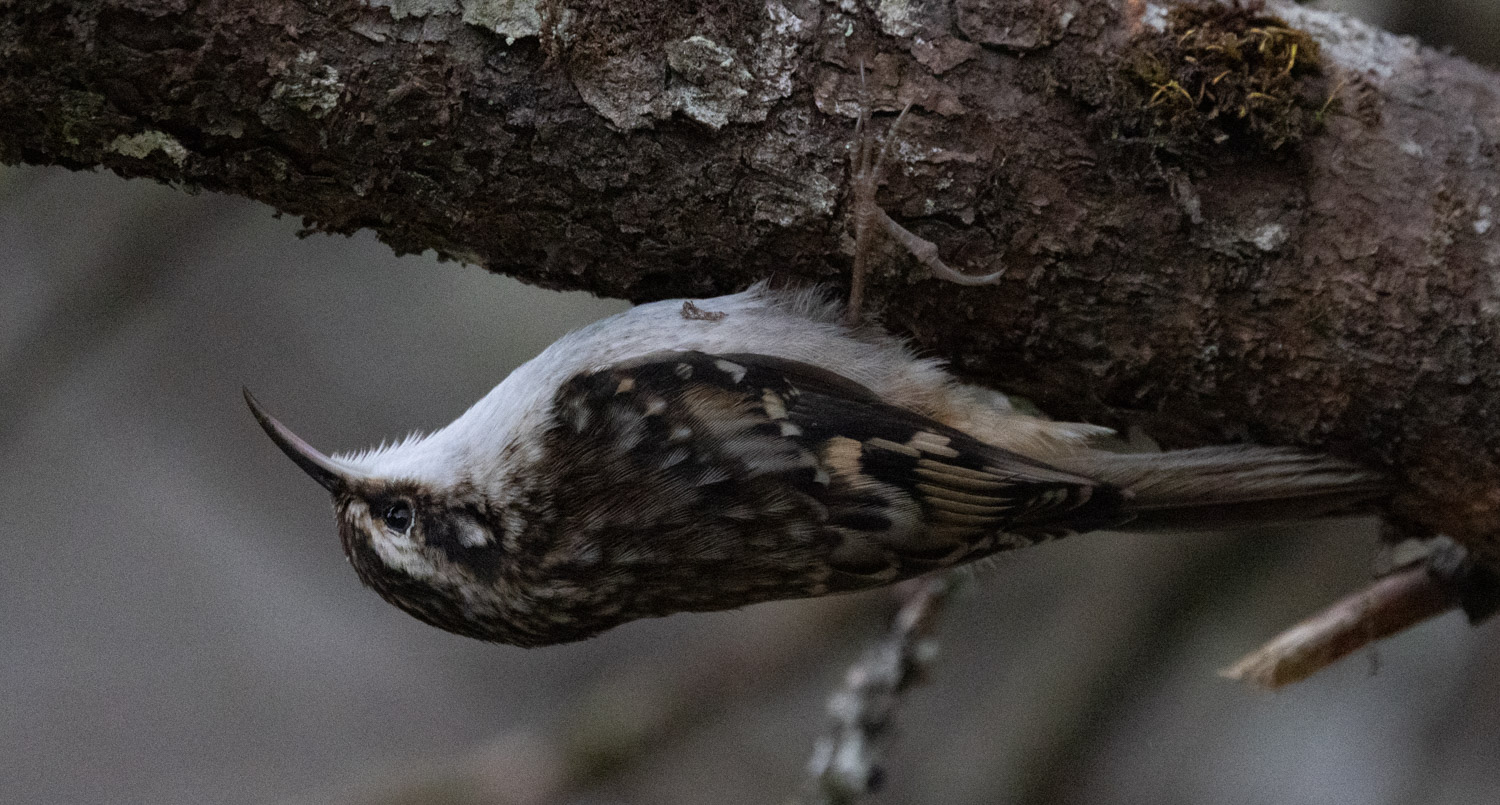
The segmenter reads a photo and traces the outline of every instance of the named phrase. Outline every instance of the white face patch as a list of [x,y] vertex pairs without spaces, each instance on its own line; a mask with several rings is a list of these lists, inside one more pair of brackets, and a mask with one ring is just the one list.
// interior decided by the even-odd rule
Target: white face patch
[[430,580],[438,577],[439,571],[409,533],[395,534],[372,516],[367,505],[361,501],[350,504],[345,516],[349,518],[358,532],[368,535],[371,547],[384,564],[388,567],[418,579]]
[[476,548],[491,544],[491,533],[478,523],[466,516],[457,516],[456,521],[458,526],[459,540],[462,545],[469,548]]

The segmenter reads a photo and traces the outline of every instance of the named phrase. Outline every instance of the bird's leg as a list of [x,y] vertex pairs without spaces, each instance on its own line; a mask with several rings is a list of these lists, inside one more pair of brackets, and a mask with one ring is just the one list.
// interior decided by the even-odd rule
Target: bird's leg
[[940,258],[936,245],[916,235],[892,219],[876,202],[876,194],[883,177],[885,165],[902,123],[913,105],[906,105],[878,144],[874,140],[870,125],[871,107],[865,86],[864,69],[860,67],[860,107],[851,154],[851,189],[855,235],[855,247],[849,298],[844,321],[851,326],[860,323],[873,236],[876,230],[880,230],[905,248],[937,277],[961,285],[993,284],[1003,276],[1005,268],[983,275],[970,275],[947,266]]
[[852,210],[855,233],[855,246],[848,304],[846,308],[845,322],[853,327],[861,320],[865,283],[869,268],[869,256],[871,248],[871,226],[875,214],[883,213],[874,200],[881,179],[872,162],[873,138],[870,132],[870,105],[865,86],[864,67],[860,65],[860,102],[851,154],[851,180]]

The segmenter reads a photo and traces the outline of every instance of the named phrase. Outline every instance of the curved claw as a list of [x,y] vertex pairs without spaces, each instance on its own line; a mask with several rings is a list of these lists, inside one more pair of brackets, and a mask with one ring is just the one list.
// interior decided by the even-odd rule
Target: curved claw
[[968,286],[977,286],[997,283],[1005,275],[1007,268],[1003,267],[993,272],[982,275],[970,275],[954,269],[944,264],[926,264],[934,275],[951,283]]

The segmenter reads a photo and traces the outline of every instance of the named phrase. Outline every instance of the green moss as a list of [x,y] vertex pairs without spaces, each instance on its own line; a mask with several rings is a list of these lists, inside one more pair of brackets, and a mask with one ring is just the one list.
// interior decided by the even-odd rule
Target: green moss
[[1192,3],[1174,7],[1167,15],[1164,31],[1147,30],[1133,38],[1121,65],[1125,89],[1112,105],[1123,133],[1157,139],[1175,150],[1200,150],[1203,146],[1229,143],[1273,152],[1316,133],[1337,103],[1324,73],[1319,45],[1311,36],[1268,13],[1257,3],[1225,5]]
[[56,117],[56,126],[62,140],[71,146],[79,146],[83,138],[80,133],[87,137],[88,130],[97,127],[104,114],[107,105],[103,96],[90,92],[66,90],[60,94],[59,113]]

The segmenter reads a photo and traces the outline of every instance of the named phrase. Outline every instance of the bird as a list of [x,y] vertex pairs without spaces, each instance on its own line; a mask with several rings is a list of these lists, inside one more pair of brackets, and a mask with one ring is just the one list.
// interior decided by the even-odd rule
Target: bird
[[876,143],[860,70],[861,102],[850,154],[851,216],[855,250],[847,305],[820,286],[775,287],[764,280],[727,297],[647,303],[569,333],[509,375],[453,422],[431,433],[359,452],[326,456],[274,419],[246,388],[250,412],[279,449],[332,495],[343,550],[360,579],[390,603],[434,627],[483,640],[530,648],[579,641],[632,620],[865,590],[975,563],[1001,552],[1087,531],[1200,529],[1321,516],[1369,503],[1392,491],[1385,473],[1324,454],[1286,448],[1237,445],[1148,453],[1113,453],[1096,445],[1111,429],[1023,413],[1000,391],[961,382],[937,360],[919,355],[907,341],[864,319],[862,299],[873,239],[880,234],[902,246],[938,279],[966,286],[994,284],[1006,270],[974,275],[946,266],[935,247],[895,222],[875,201],[892,144],[910,103]]
[[332,495],[343,550],[360,578],[386,600],[428,624],[468,637],[529,648],[582,640],[632,620],[865,590],[978,561],[1000,552],[1087,531],[1197,529],[1318,516],[1366,505],[1391,491],[1387,474],[1335,457],[1294,448],[1236,445],[1127,454],[1099,447],[1109,429],[1023,413],[1000,391],[966,383],[877,323],[858,322],[822,287],[774,287],[762,281],[735,295],[647,303],[571,332],[517,369],[448,426],[363,452],[324,455],[280,423],[246,390],[245,398],[258,423],[285,454]]

